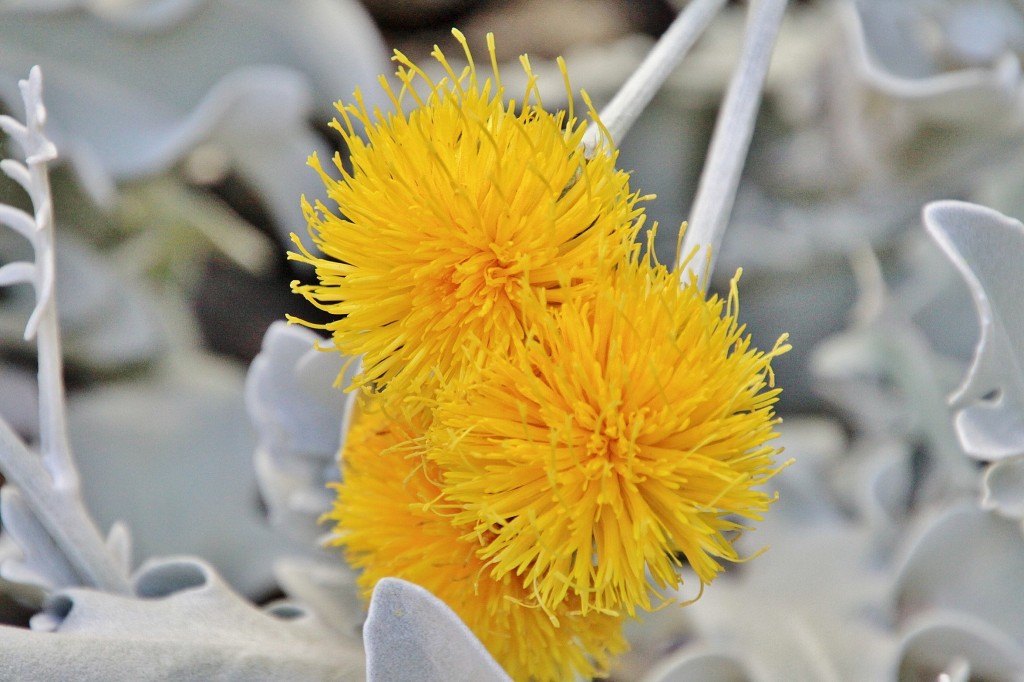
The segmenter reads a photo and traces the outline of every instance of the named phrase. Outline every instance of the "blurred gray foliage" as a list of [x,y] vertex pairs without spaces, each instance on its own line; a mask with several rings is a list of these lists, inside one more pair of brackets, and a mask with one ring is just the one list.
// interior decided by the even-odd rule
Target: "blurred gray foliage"
[[[213,148],[252,185],[268,205],[283,242],[302,220],[297,197],[310,189],[304,161],[315,150],[325,159],[331,153],[311,129],[309,119],[329,119],[333,98],[348,97],[356,87],[375,83],[377,75],[388,70],[381,39],[362,7],[353,0],[295,0],[285,3],[268,0],[151,0],[119,3],[85,1],[4,3],[0,11],[0,99],[12,108],[16,102],[15,80],[36,63],[47,73],[51,135],[93,195],[103,202],[116,201],[116,183],[167,171],[200,145]],[[378,102],[367,87],[370,106]]]
[[[633,647],[613,674],[646,682],[862,679],[1018,681],[1024,665],[1024,457],[1023,312],[1018,296],[1024,227],[1010,216],[1024,216],[1020,55],[1024,53],[1024,10],[1012,0],[848,0],[793,6],[782,29],[762,111],[719,264],[719,276],[742,266],[741,313],[759,344],[789,330],[796,348],[775,366],[784,392],[783,443],[797,462],[776,479],[781,497],[765,522],[741,541],[747,555],[770,550],[721,577],[695,605],[661,610],[628,627]],[[83,587],[80,574],[24,494],[8,484],[0,494],[2,590],[38,610],[29,629],[0,626],[3,673],[30,679],[347,679],[367,674],[374,680],[507,679],[449,608],[413,585],[383,580],[367,612],[341,556],[316,547],[324,530],[316,521],[330,504],[350,398],[338,354],[314,349],[315,334],[296,327],[272,325],[247,376],[200,350],[194,322],[177,295],[75,233],[62,233],[56,244],[57,295],[70,363],[109,375],[144,364],[146,369],[116,385],[90,384],[69,401],[69,422],[88,504],[107,532],[101,547],[125,574],[143,557],[125,596]],[[16,82],[34,62],[44,65],[52,137],[102,212],[144,194],[134,183],[150,180],[175,205],[189,173],[236,171],[266,203],[280,237],[302,228],[297,197],[320,187],[303,163],[310,152],[330,153],[309,122],[331,117],[330,102],[362,84],[372,107],[377,74],[389,71],[379,35],[356,3],[339,0],[137,0],[21,0],[0,6],[0,96],[9,111],[21,112]],[[620,160],[637,188],[659,194],[648,210],[660,223],[658,256],[669,262],[678,224],[689,209],[711,126],[743,32],[743,11],[729,8],[717,20],[624,142]],[[609,44],[578,44],[565,52],[575,87],[586,87],[599,105],[609,99],[652,44],[646,36],[626,35]],[[14,365],[0,367],[0,412],[20,435],[37,437],[35,384]],[[7,288],[0,304],[0,347],[11,353],[31,352],[20,333],[37,302],[26,288]],[[554,63],[534,59],[547,107],[564,104],[564,89]],[[0,233],[3,263],[32,260],[18,235]],[[231,222],[199,201],[185,209],[191,222]],[[253,607],[275,585],[297,603]],[[512,66],[502,72],[510,92],[522,91]],[[85,212],[58,217],[72,229]]]
[[289,535],[312,545],[322,533],[318,527],[318,517],[330,510],[333,496],[326,483],[340,479],[337,458],[341,445],[345,416],[355,402],[354,395],[342,391],[357,370],[355,363],[341,376],[345,363],[339,354],[326,352],[315,347],[319,337],[307,329],[277,321],[266,331],[261,352],[251,364],[246,383],[246,407],[260,437],[253,457],[260,488],[272,524]]
[[980,336],[969,371],[962,384],[950,398],[956,413],[956,427],[966,453],[985,461],[1024,455],[1024,348],[1020,342],[1024,337],[1024,307],[1020,302],[1021,263],[1024,258],[1024,224],[985,207],[961,202],[944,201],[931,204],[924,210],[925,224],[930,233],[963,276],[971,292],[980,322]]

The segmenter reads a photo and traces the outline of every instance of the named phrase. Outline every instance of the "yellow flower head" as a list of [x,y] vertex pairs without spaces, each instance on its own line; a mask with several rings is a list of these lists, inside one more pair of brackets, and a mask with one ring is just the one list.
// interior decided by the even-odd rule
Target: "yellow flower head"
[[531,592],[514,576],[491,577],[486,565],[477,555],[479,546],[475,540],[463,538],[469,530],[453,525],[449,506],[440,497],[437,469],[405,446],[422,430],[406,422],[391,420],[378,411],[360,413],[348,434],[342,458],[343,482],[334,485],[339,494],[329,518],[337,523],[335,544],[344,545],[349,562],[362,571],[358,582],[367,598],[381,577],[395,576],[423,586],[448,604],[514,679],[548,681],[573,679],[576,673],[588,678],[605,673],[611,656],[626,649],[621,631],[622,619],[601,613],[579,614],[579,599],[569,598],[550,610],[540,608]]
[[652,608],[651,590],[680,584],[681,555],[705,584],[722,569],[721,560],[739,560],[731,541],[746,519],[758,520],[774,498],[757,488],[778,471],[772,461],[778,450],[765,443],[775,437],[773,406],[780,390],[773,387],[770,359],[788,349],[782,338],[768,354],[754,349],[737,320],[736,279],[727,300],[706,297],[693,280],[684,285],[680,274],[633,259],[602,279],[593,299],[569,299],[548,315],[535,314],[533,333],[511,353],[487,353],[469,383],[451,382],[440,391],[427,441],[428,457],[444,472],[443,495],[462,508],[451,520],[471,528],[494,580],[515,576],[549,609],[571,598],[584,611],[635,612],[636,607]]
[[[521,103],[508,102],[499,78],[492,36],[487,36],[493,76],[482,80],[461,32],[452,31],[464,48],[469,66],[456,74],[436,45],[432,55],[448,75],[436,82],[400,52],[394,53],[402,86],[398,94],[381,78],[395,112],[368,111],[357,91],[354,104],[337,104],[342,120],[331,123],[349,148],[350,166],[334,157],[338,180],[324,171],[315,155],[309,162],[319,172],[337,211],[321,203],[302,202],[311,235],[324,257],[309,254],[296,239],[298,251],[289,257],[315,266],[319,284],[292,288],[336,318],[325,325],[342,353],[363,358],[363,371],[354,383],[393,394],[429,393],[434,382],[450,373],[465,340],[473,337],[502,352],[525,333],[519,298],[521,289],[544,290],[549,304],[588,290],[597,276],[631,253],[642,220],[641,197],[630,191],[627,174],[616,169],[606,141],[589,159],[580,145],[587,123],[574,118],[573,111],[550,113],[543,108],[527,58],[520,59],[529,80]],[[356,132],[365,128],[365,142]]]

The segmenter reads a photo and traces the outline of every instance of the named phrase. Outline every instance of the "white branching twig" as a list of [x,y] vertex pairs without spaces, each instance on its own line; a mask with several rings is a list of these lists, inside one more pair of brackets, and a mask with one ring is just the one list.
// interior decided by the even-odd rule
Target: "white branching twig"
[[25,164],[10,158],[0,161],[0,169],[27,192],[33,204],[33,214],[0,203],[0,221],[26,238],[33,246],[35,262],[12,262],[0,267],[0,285],[31,284],[36,292],[36,305],[25,328],[25,340],[37,339],[40,418],[40,459],[34,456],[6,424],[0,420],[0,468],[9,481],[20,489],[42,524],[60,547],[85,584],[113,592],[130,593],[128,580],[122,565],[108,549],[82,501],[77,470],[73,460],[67,434],[62,357],[55,299],[54,275],[55,271],[53,210],[47,164],[58,156],[56,148],[44,133],[46,114],[42,99],[42,77],[38,67],[33,67],[28,80],[19,81],[26,112],[25,124],[9,116],[0,116],[0,128],[21,146],[25,155]]
[[786,7],[786,0],[752,0],[748,13],[747,24],[740,61],[734,73],[721,107],[690,215],[689,225],[677,251],[677,263],[696,253],[687,266],[697,275],[699,283],[706,285],[730,215],[749,146],[776,38]]

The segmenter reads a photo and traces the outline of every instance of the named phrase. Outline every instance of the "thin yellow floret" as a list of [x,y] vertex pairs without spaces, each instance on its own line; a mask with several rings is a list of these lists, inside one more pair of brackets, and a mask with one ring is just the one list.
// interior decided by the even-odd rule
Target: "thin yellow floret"
[[429,458],[444,472],[443,494],[462,508],[452,520],[471,529],[494,580],[513,575],[532,588],[546,608],[577,599],[582,611],[634,612],[657,606],[657,588],[679,586],[682,556],[705,585],[730,561],[740,560],[732,541],[748,520],[759,520],[774,498],[760,487],[777,472],[773,406],[781,389],[772,388],[771,359],[787,350],[784,336],[769,353],[755,350],[737,320],[736,280],[727,300],[706,297],[693,280],[684,284],[679,273],[633,260],[602,279],[594,299],[568,300],[548,316],[538,316],[530,339],[510,353],[487,353],[468,382],[452,382],[440,392],[426,446]]
[[308,252],[296,238],[297,251],[288,257],[316,266],[317,285],[294,284],[292,289],[335,317],[326,326],[342,354],[362,357],[363,369],[354,383],[390,395],[426,394],[464,357],[461,348],[467,338],[479,339],[501,352],[523,337],[526,325],[518,294],[524,288],[545,292],[546,300],[555,306],[569,295],[584,295],[596,278],[632,253],[643,218],[639,194],[630,191],[627,174],[615,168],[616,154],[605,144],[588,159],[581,144],[588,123],[565,111],[545,112],[537,93],[536,77],[523,57],[528,84],[521,103],[508,102],[495,65],[493,38],[488,40],[493,77],[481,77],[463,37],[456,31],[470,65],[457,73],[435,45],[433,55],[448,75],[436,82],[400,52],[395,53],[401,87],[397,93],[381,79],[395,112],[368,111],[357,92],[355,103],[337,105],[342,119],[332,123],[348,147],[349,166],[336,156],[334,178],[314,155],[309,162],[320,174],[333,205],[302,203],[311,236],[322,256]]
[[627,649],[621,631],[622,619],[600,613],[580,614],[579,599],[569,598],[546,612],[515,576],[491,577],[483,560],[477,557],[478,543],[461,538],[468,530],[453,524],[451,507],[441,499],[436,467],[423,461],[409,446],[421,429],[406,422],[392,420],[379,411],[361,413],[348,433],[341,464],[344,472],[333,511],[327,517],[336,523],[336,544],[344,545],[349,564],[360,570],[359,585],[367,598],[380,578],[394,576],[421,585],[448,604],[480,640],[513,679],[539,682],[575,679],[578,674],[587,679],[605,674],[612,656]]

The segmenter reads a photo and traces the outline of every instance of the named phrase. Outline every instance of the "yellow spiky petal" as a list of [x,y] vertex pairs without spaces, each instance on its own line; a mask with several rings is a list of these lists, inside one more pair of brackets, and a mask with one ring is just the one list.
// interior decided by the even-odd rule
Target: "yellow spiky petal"
[[706,297],[693,280],[683,284],[680,274],[634,260],[601,280],[594,299],[569,299],[550,315],[533,315],[536,325],[530,339],[510,353],[486,353],[469,385],[454,381],[441,391],[427,439],[429,457],[444,473],[444,496],[462,507],[452,521],[471,528],[496,581],[514,575],[534,589],[540,602],[550,608],[568,599],[579,600],[581,611],[652,609],[652,589],[678,586],[681,554],[704,583],[710,582],[726,562],[739,559],[731,541],[745,519],[758,520],[774,498],[757,487],[776,473],[773,406],[780,391],[771,387],[770,359],[788,349],[783,338],[768,354],[754,349],[736,320],[736,281],[727,300]]
[[[319,284],[292,288],[336,318],[325,325],[342,354],[363,357],[363,370],[354,383],[392,394],[424,394],[462,358],[461,345],[471,336],[500,351],[524,334],[524,324],[517,296],[522,287],[543,291],[551,304],[589,289],[597,275],[632,253],[642,220],[641,197],[629,190],[628,175],[614,167],[616,155],[605,143],[588,159],[580,143],[588,123],[565,112],[549,113],[542,107],[528,60],[522,59],[528,82],[521,104],[508,103],[495,66],[493,40],[489,38],[493,77],[482,79],[467,47],[468,67],[456,74],[436,45],[433,55],[448,75],[437,83],[401,53],[394,54],[402,87],[397,94],[382,80],[396,112],[367,111],[357,93],[355,104],[337,104],[342,120],[332,123],[350,151],[350,171],[337,155],[333,161],[340,179],[331,178],[314,155],[309,162],[320,174],[335,208],[302,200],[311,235],[324,257],[307,252],[296,239],[297,252],[288,257],[315,265]],[[400,110],[407,104],[415,105],[407,115]]]
[[423,461],[410,444],[422,428],[388,418],[381,412],[370,409],[361,413],[348,433],[342,463],[344,472],[333,511],[327,517],[336,523],[336,544],[344,545],[350,564],[362,571],[358,583],[367,597],[381,577],[394,576],[421,585],[448,604],[514,679],[540,682],[573,679],[576,674],[589,678],[605,673],[611,656],[627,648],[621,633],[621,618],[594,612],[584,616],[579,613],[579,600],[569,598],[546,612],[514,576],[492,577],[477,554],[478,544],[461,538],[468,530],[452,524],[450,505],[441,500],[436,467]]

